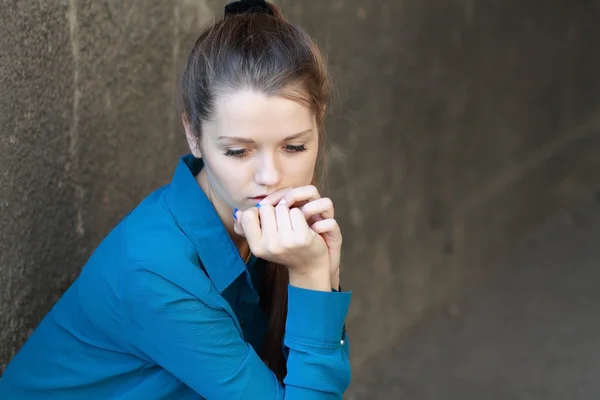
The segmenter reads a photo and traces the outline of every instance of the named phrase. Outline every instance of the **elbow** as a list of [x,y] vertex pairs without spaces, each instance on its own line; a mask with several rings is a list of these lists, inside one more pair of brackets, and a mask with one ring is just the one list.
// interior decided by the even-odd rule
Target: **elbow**
[[340,396],[347,390],[351,382],[352,376],[352,371],[350,361],[345,352],[341,350],[340,355],[340,361],[336,363],[329,371],[330,373],[331,382],[334,382],[333,386],[336,390]]
[[343,364],[340,369],[340,387],[342,387],[344,392],[347,390],[351,382],[352,378],[352,371],[350,361],[344,352],[343,357],[345,358],[345,362]]

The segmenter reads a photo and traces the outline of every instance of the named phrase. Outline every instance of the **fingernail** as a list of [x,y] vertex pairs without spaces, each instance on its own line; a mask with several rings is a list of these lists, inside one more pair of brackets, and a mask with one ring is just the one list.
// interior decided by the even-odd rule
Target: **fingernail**
[[233,213],[234,220],[237,220],[236,214],[238,210],[237,208],[234,208]]
[[281,205],[285,205],[288,203],[284,200],[286,199],[281,199],[279,203]]
[[262,207],[261,206],[261,203],[257,203],[256,206],[258,208]]

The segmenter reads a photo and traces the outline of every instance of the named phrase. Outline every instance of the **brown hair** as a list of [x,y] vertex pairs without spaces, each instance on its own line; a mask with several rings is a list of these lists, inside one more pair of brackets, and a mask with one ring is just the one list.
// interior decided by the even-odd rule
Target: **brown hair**
[[[315,113],[320,137],[319,161],[320,177],[325,178],[325,166],[323,160],[325,142],[323,120],[329,95],[329,79],[322,55],[313,40],[301,29],[285,20],[277,7],[267,4],[273,15],[266,13],[250,13],[229,15],[214,24],[201,34],[188,57],[181,77],[179,89],[179,100],[182,111],[199,141],[202,131],[202,122],[207,120],[213,115],[216,97],[221,94],[242,89],[258,90],[268,95],[282,96],[307,106]],[[272,263],[267,263],[263,280],[263,289],[260,294],[261,306],[269,316],[268,329],[260,356],[282,382],[287,372],[282,344],[287,314],[287,287],[289,280],[286,267]]]

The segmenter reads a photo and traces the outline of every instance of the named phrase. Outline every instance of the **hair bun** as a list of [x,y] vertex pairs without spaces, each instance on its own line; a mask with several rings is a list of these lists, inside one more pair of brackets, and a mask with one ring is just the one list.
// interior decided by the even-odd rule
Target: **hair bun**
[[228,3],[225,7],[225,11],[224,13],[225,17],[242,14],[261,13],[270,14],[268,15],[276,16],[273,7],[264,0],[241,0]]

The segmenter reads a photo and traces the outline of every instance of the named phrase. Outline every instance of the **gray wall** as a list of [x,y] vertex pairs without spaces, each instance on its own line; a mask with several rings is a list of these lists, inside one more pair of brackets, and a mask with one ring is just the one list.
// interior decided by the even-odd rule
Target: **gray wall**
[[[446,306],[490,271],[505,249],[553,215],[599,187],[600,170],[600,85],[593,72],[600,70],[598,2],[561,0],[541,5],[534,1],[475,2],[471,0],[339,1],[278,1],[288,16],[314,34],[327,52],[339,93],[327,126],[332,142],[330,190],[345,237],[343,286],[354,290],[349,326],[355,375],[367,358],[387,348],[431,309]],[[89,254],[117,220],[152,190],[168,181],[179,156],[187,151],[174,104],[174,87],[181,62],[203,25],[221,14],[223,2],[182,0],[121,2],[72,0],[59,2],[4,1],[0,15],[0,366],[8,361],[32,329],[78,273]]]

